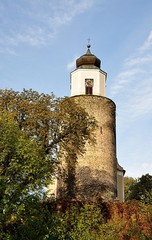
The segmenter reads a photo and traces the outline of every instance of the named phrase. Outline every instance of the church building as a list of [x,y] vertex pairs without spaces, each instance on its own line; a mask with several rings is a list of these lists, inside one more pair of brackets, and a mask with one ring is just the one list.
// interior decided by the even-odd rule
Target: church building
[[[70,86],[71,88],[71,98],[73,98],[87,111],[89,115],[95,117],[97,124],[95,132],[96,143],[94,145],[87,143],[86,146],[86,152],[82,156],[78,156],[76,171],[76,198],[82,200],[90,200],[97,196],[101,196],[106,199],[124,201],[124,187],[123,183],[125,170],[118,164],[116,153],[116,105],[112,100],[106,97],[106,83],[107,73],[102,70],[101,65],[101,60],[91,53],[90,48],[91,46],[88,44],[86,53],[76,60],[76,69],[71,72]],[[56,197],[60,196],[60,188],[63,188],[61,181],[57,181]]]

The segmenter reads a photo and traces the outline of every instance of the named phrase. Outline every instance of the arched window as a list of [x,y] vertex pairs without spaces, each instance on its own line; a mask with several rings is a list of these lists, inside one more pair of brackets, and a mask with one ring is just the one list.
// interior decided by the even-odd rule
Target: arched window
[[88,95],[92,95],[93,93],[93,79],[85,79],[85,94]]

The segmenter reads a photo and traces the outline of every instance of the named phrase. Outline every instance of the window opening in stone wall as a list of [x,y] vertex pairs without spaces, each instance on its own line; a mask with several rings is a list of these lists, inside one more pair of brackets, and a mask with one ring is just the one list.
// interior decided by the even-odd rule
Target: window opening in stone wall
[[92,95],[93,93],[93,79],[85,79],[85,91],[86,95]]

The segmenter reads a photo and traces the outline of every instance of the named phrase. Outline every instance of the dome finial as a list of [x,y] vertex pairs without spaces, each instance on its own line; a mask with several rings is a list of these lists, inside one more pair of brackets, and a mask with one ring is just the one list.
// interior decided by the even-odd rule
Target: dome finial
[[88,38],[88,42],[87,47],[89,50],[91,46],[90,43],[90,38]]

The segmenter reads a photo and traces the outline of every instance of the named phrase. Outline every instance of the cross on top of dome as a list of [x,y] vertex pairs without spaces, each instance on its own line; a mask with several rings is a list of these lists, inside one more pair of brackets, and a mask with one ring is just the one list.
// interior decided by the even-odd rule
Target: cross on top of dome
[[76,67],[79,68],[89,68],[87,67],[91,68],[90,67],[96,68],[100,68],[101,61],[96,56],[91,53],[90,48],[91,47],[90,43],[90,39],[89,37],[87,46],[87,50],[86,54],[83,55],[76,60]]
[[90,38],[88,38],[88,42],[87,47],[89,50],[91,46],[90,43]]

